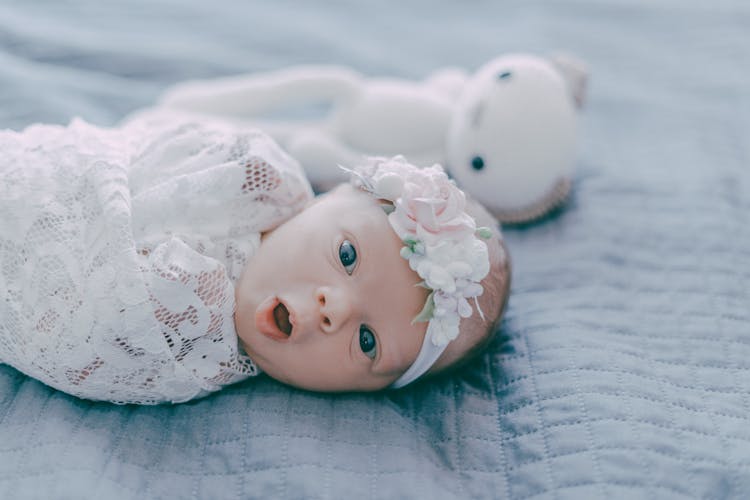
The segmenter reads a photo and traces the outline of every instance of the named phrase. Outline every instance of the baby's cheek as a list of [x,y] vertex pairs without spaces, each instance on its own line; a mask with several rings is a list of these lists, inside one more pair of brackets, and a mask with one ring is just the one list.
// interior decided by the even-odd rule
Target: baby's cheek
[[242,300],[241,291],[236,291],[236,297],[235,308],[233,314],[233,319],[235,332],[243,348],[247,351],[246,345],[249,341],[253,332],[254,327],[254,316]]

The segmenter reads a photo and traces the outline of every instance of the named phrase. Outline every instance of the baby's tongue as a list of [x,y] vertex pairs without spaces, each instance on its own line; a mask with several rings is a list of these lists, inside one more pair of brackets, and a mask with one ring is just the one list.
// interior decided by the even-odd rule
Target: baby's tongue
[[281,302],[273,309],[273,314],[276,324],[282,332],[283,332],[287,335],[290,335],[292,330],[292,326],[289,320],[289,313],[286,307]]

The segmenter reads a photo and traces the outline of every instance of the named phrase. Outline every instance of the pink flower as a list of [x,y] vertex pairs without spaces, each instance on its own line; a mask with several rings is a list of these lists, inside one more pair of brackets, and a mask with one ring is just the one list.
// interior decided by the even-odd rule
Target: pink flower
[[439,164],[432,167],[408,171],[399,197],[393,201],[396,210],[389,215],[390,222],[397,234],[403,239],[411,236],[423,241],[429,246],[445,238],[457,240],[474,233],[476,226],[474,221],[465,211],[465,195],[447,176]]

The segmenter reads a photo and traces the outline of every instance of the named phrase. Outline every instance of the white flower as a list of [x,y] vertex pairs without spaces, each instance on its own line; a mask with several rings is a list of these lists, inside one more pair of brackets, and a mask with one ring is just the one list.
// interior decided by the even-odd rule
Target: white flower
[[400,197],[403,189],[404,181],[403,177],[394,172],[388,172],[378,178],[375,183],[374,191],[380,198],[393,201]]
[[487,245],[484,241],[477,239],[473,239],[470,248],[466,248],[467,252],[468,261],[473,271],[469,278],[473,281],[478,282],[485,278],[489,272],[490,267],[488,250]]
[[451,315],[450,314],[440,317],[434,317],[430,320],[427,331],[427,334],[435,346],[442,346],[453,340],[457,337],[459,330],[459,323],[460,319],[458,315]]
[[465,285],[461,287],[461,292],[463,297],[467,298],[471,298],[480,296],[483,292],[483,288],[481,284],[472,282],[470,282]]
[[468,302],[465,297],[460,297],[457,302],[458,302],[458,312],[459,316],[463,318],[467,318],[471,316],[472,312],[471,306]]
[[434,290],[443,290],[449,293],[453,293],[456,289],[455,280],[447,270],[442,266],[424,258],[419,260],[419,263],[416,270],[419,275],[424,279],[428,287]]
[[457,262],[452,262],[447,265],[447,270],[453,277],[458,278],[464,277],[470,275],[473,271],[471,266],[469,263],[462,261],[455,261]]
[[434,317],[440,317],[457,310],[458,304],[457,298],[454,296],[441,291],[436,291],[433,297],[435,306],[434,313]]
[[[451,275],[454,280],[480,281],[489,273],[489,260],[487,247],[485,243],[470,236],[458,241],[448,239],[440,241],[434,245],[429,245],[425,247],[424,257],[419,259],[418,266],[424,260],[443,269]],[[418,267],[411,267],[418,271]],[[427,278],[420,273],[421,277]]]

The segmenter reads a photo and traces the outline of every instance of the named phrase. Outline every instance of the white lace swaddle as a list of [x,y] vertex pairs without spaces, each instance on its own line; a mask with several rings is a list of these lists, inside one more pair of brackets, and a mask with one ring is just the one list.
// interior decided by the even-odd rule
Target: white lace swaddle
[[75,119],[68,127],[34,126],[22,132],[0,132],[0,360],[59,390],[88,399],[145,404],[188,401],[258,373],[251,360],[239,349],[233,322],[234,282],[259,243],[261,234],[301,210],[313,193],[298,164],[264,134],[219,123],[176,122],[174,116],[137,121],[117,129],[100,129]]

